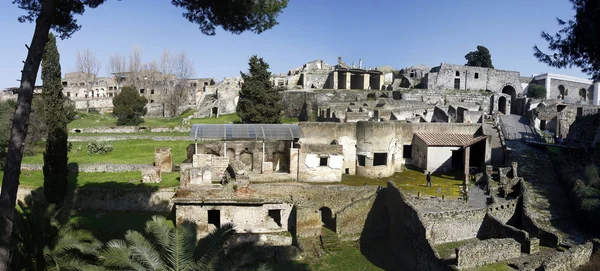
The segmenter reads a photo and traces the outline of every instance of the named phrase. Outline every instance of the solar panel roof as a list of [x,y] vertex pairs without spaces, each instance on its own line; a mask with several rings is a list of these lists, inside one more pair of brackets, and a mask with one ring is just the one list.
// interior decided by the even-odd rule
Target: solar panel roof
[[193,124],[191,130],[191,137],[196,140],[292,140],[305,137],[299,125],[295,124]]

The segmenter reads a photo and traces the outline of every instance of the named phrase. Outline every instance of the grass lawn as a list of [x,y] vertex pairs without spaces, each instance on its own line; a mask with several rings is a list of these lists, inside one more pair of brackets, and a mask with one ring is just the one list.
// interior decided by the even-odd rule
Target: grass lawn
[[320,271],[355,270],[384,270],[370,263],[361,253],[359,249],[356,244],[352,243],[342,243],[342,249],[339,251],[329,253],[322,257],[318,263],[312,265],[312,269]]
[[169,214],[150,212],[124,212],[108,211],[86,210],[81,210],[74,213],[70,219],[76,223],[77,227],[89,230],[93,233],[95,237],[104,242],[106,242],[112,239],[123,239],[124,235],[127,230],[134,230],[144,233],[145,223],[154,215],[161,215],[166,216]]
[[[95,154],[91,155],[87,154],[87,148],[88,142],[74,142],[69,156],[69,163],[74,163],[83,164],[109,162],[117,164],[150,164],[154,162],[154,152],[156,147],[168,147],[172,149],[173,162],[178,165],[187,158],[186,148],[194,141],[164,141],[142,140],[120,140],[111,142],[114,149],[113,151],[105,154]],[[41,151],[37,154],[32,156],[25,156],[22,163],[31,164],[43,164],[43,155]]]
[[[130,180],[141,180],[141,173],[137,171],[133,172],[120,172],[114,173],[92,172],[88,173],[84,172],[79,173],[73,172],[69,173],[68,179],[70,188],[144,188],[149,187],[154,188],[175,187],[179,185],[179,172],[162,173],[162,179],[161,183],[155,184],[143,184],[139,182],[129,183]],[[22,171],[20,179],[20,185],[35,188],[43,186],[43,171]],[[0,172],[0,177],[3,177],[3,172]]]
[[455,171],[431,175],[432,183],[432,187],[426,187],[426,177],[421,171],[411,168],[403,168],[403,172],[398,172],[389,177],[373,179],[356,175],[343,175],[342,180],[342,184],[353,186],[372,185],[386,186],[388,181],[394,181],[398,187],[408,193],[415,194],[420,191],[424,195],[439,196],[444,195],[451,198],[456,198],[460,197],[460,192],[462,185],[462,173],[458,171]]

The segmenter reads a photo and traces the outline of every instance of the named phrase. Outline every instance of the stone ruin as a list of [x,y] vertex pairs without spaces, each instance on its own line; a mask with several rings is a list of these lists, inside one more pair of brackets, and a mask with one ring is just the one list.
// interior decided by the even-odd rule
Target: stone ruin
[[160,147],[155,149],[154,160],[155,160],[154,165],[159,167],[162,172],[172,172],[173,168],[172,156],[171,152],[171,148]]

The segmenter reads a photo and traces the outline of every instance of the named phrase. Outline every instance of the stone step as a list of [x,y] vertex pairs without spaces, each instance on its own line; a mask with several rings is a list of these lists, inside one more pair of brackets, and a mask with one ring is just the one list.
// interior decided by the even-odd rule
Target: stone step
[[336,233],[328,229],[324,228],[323,228],[321,232],[321,234],[320,239],[322,248],[326,251],[337,251],[341,250],[341,245],[340,240]]

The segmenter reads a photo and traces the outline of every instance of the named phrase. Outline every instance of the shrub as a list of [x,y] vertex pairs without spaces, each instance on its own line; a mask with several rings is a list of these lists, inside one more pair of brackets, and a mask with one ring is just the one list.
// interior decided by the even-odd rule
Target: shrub
[[112,151],[113,149],[112,145],[108,143],[102,142],[91,142],[87,145],[88,153],[89,155],[96,154],[104,154]]
[[145,121],[141,118],[148,112],[145,106],[147,103],[147,99],[139,95],[135,88],[127,86],[123,88],[121,92],[113,98],[113,104],[114,106],[113,113],[117,118],[117,125],[138,125]]
[[528,95],[529,97],[538,98],[545,98],[546,96],[546,91],[545,87],[540,85],[534,84],[530,84],[528,88]]

